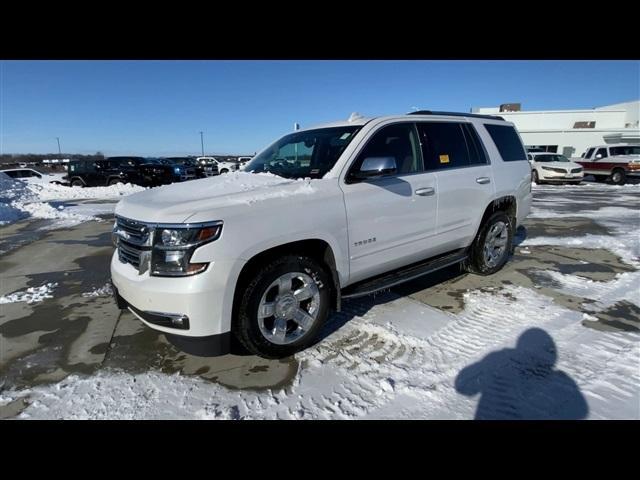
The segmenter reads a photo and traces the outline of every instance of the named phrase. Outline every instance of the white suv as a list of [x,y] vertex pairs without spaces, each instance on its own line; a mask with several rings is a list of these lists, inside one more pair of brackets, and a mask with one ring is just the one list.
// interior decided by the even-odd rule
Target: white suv
[[[225,161],[219,160],[214,157],[198,157],[196,160],[199,164],[215,166],[217,167],[217,171],[214,169],[213,175],[222,174],[237,170],[238,168],[238,163],[231,161]],[[210,176],[207,172],[207,176]]]
[[461,261],[467,271],[485,275],[498,271],[509,258],[515,229],[529,212],[531,200],[531,171],[521,139],[512,124],[494,116],[422,111],[406,115],[352,119],[287,134],[254,157],[244,172],[160,187],[126,197],[117,205],[114,237],[117,247],[110,266],[118,306],[129,309],[148,326],[166,333],[169,340],[181,350],[201,356],[228,353],[233,337],[249,351],[267,358],[285,357],[312,344],[331,309],[340,310],[342,299],[367,295]]

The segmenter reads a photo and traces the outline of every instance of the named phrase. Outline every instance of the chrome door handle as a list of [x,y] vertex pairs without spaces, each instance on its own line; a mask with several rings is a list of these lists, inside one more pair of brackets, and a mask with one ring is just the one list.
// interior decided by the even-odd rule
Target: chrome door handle
[[415,194],[421,196],[429,196],[434,195],[435,191],[435,189],[431,187],[428,187],[424,188],[420,188],[415,191]]
[[480,184],[487,184],[491,181],[489,177],[478,177],[477,179],[476,177],[476,182]]

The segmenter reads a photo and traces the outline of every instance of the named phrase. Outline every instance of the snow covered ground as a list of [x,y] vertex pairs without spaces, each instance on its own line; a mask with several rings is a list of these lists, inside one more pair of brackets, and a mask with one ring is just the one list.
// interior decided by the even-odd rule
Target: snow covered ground
[[[530,233],[542,228],[542,235],[530,234],[520,241],[510,268],[538,277],[539,285],[515,284],[506,277],[473,277],[479,286],[457,291],[454,283],[445,283],[452,296],[459,295],[463,307],[459,311],[436,308],[394,290],[371,298],[345,302],[344,311],[330,317],[326,338],[294,358],[295,371],[287,382],[262,388],[231,388],[196,373],[170,373],[151,367],[139,372],[127,366],[135,361],[127,357],[120,368],[101,367],[92,375],[73,373],[60,381],[23,388],[0,388],[0,409],[20,404],[16,418],[149,419],[387,419],[520,419],[640,419],[640,250],[638,234],[640,223],[640,187],[619,187],[597,184],[534,187],[534,211],[526,226]],[[559,257],[580,251],[587,260],[564,264],[538,261],[547,245]],[[136,335],[129,331],[126,336],[114,336],[111,345],[128,340],[133,352],[143,352],[150,345],[134,343]],[[108,285],[83,292],[88,301],[98,301],[108,293]],[[603,250],[620,257],[619,270],[613,270],[609,259],[596,263]],[[559,235],[544,224],[560,220],[566,222],[568,233]],[[586,222],[586,229],[571,231],[570,221]],[[214,369],[225,359],[210,359],[208,365]],[[253,369],[276,368],[281,363],[273,362]],[[531,273],[530,263],[537,265]]]

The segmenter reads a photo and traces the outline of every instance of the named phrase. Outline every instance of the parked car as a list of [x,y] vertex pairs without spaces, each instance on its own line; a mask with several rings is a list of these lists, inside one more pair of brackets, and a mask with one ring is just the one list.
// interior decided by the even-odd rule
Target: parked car
[[129,183],[143,185],[144,182],[139,170],[139,166],[146,163],[145,157],[122,157],[109,157],[102,160],[76,160],[70,161],[67,176],[68,181],[72,186],[81,187],[88,187],[113,185],[119,183]]
[[228,173],[229,172],[238,170],[239,163],[232,161],[227,161],[219,160],[214,157],[198,157],[197,159],[198,163],[206,164],[211,166],[215,166],[216,170],[212,169],[211,174],[214,175],[218,173],[212,173],[216,171],[220,174]]
[[145,161],[137,166],[140,178],[139,184],[143,186],[149,186],[151,187],[170,184],[181,179],[177,178],[174,165],[164,162],[160,159],[156,158],[146,158]]
[[197,164],[194,158],[190,157],[169,157],[160,159],[163,163],[173,165],[174,169],[174,174],[176,181],[184,181],[199,178],[204,178],[207,176],[203,166]]
[[219,174],[218,163],[214,157],[196,157],[197,164],[202,166],[204,170],[205,175],[209,177],[214,176]]
[[340,310],[344,299],[364,296],[460,262],[470,272],[486,276],[500,270],[509,258],[515,229],[529,213],[531,201],[531,170],[522,141],[513,125],[496,116],[421,111],[406,115],[368,119],[352,116],[350,120],[290,133],[260,152],[247,166],[247,171],[230,180],[221,176],[205,179],[187,190],[181,185],[170,185],[130,195],[118,202],[113,233],[117,247],[111,262],[111,278],[118,307],[130,309],[145,325],[165,333],[170,341],[179,348],[195,355],[215,355],[229,352],[232,336],[249,352],[268,358],[284,358],[314,343],[331,309]]
[[609,180],[613,183],[618,185],[622,185],[626,183],[627,177],[634,176],[640,176],[640,145],[618,144],[613,144],[609,145],[601,145],[591,147],[578,158],[571,158],[577,163],[584,167],[585,174],[590,174],[594,176],[595,180],[601,182]]
[[53,173],[48,173],[29,168],[16,168],[12,169],[6,169],[1,171],[10,177],[10,178],[32,184],[47,184],[51,183],[56,184],[66,184],[65,174],[61,173],[57,174]]
[[528,156],[532,170],[532,181],[537,184],[548,183],[563,183],[578,184],[583,180],[584,174],[583,167],[580,165],[571,161],[563,155],[555,153],[529,153]]
[[249,157],[245,156],[246,157],[239,157],[237,158],[238,164],[238,170],[243,171],[248,163],[249,162],[250,162],[253,157]]

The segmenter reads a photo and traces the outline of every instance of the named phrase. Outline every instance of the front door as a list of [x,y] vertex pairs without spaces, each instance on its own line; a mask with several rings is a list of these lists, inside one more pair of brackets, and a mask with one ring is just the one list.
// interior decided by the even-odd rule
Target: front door
[[[435,233],[437,205],[437,180],[435,174],[424,172],[417,131],[412,121],[382,126],[371,138],[360,152],[353,163],[342,186],[344,194],[348,228],[350,267],[350,283],[415,262],[430,256],[430,239]],[[395,174],[368,180],[354,180],[349,174],[359,170],[364,160],[373,157],[394,157],[397,170]]]

